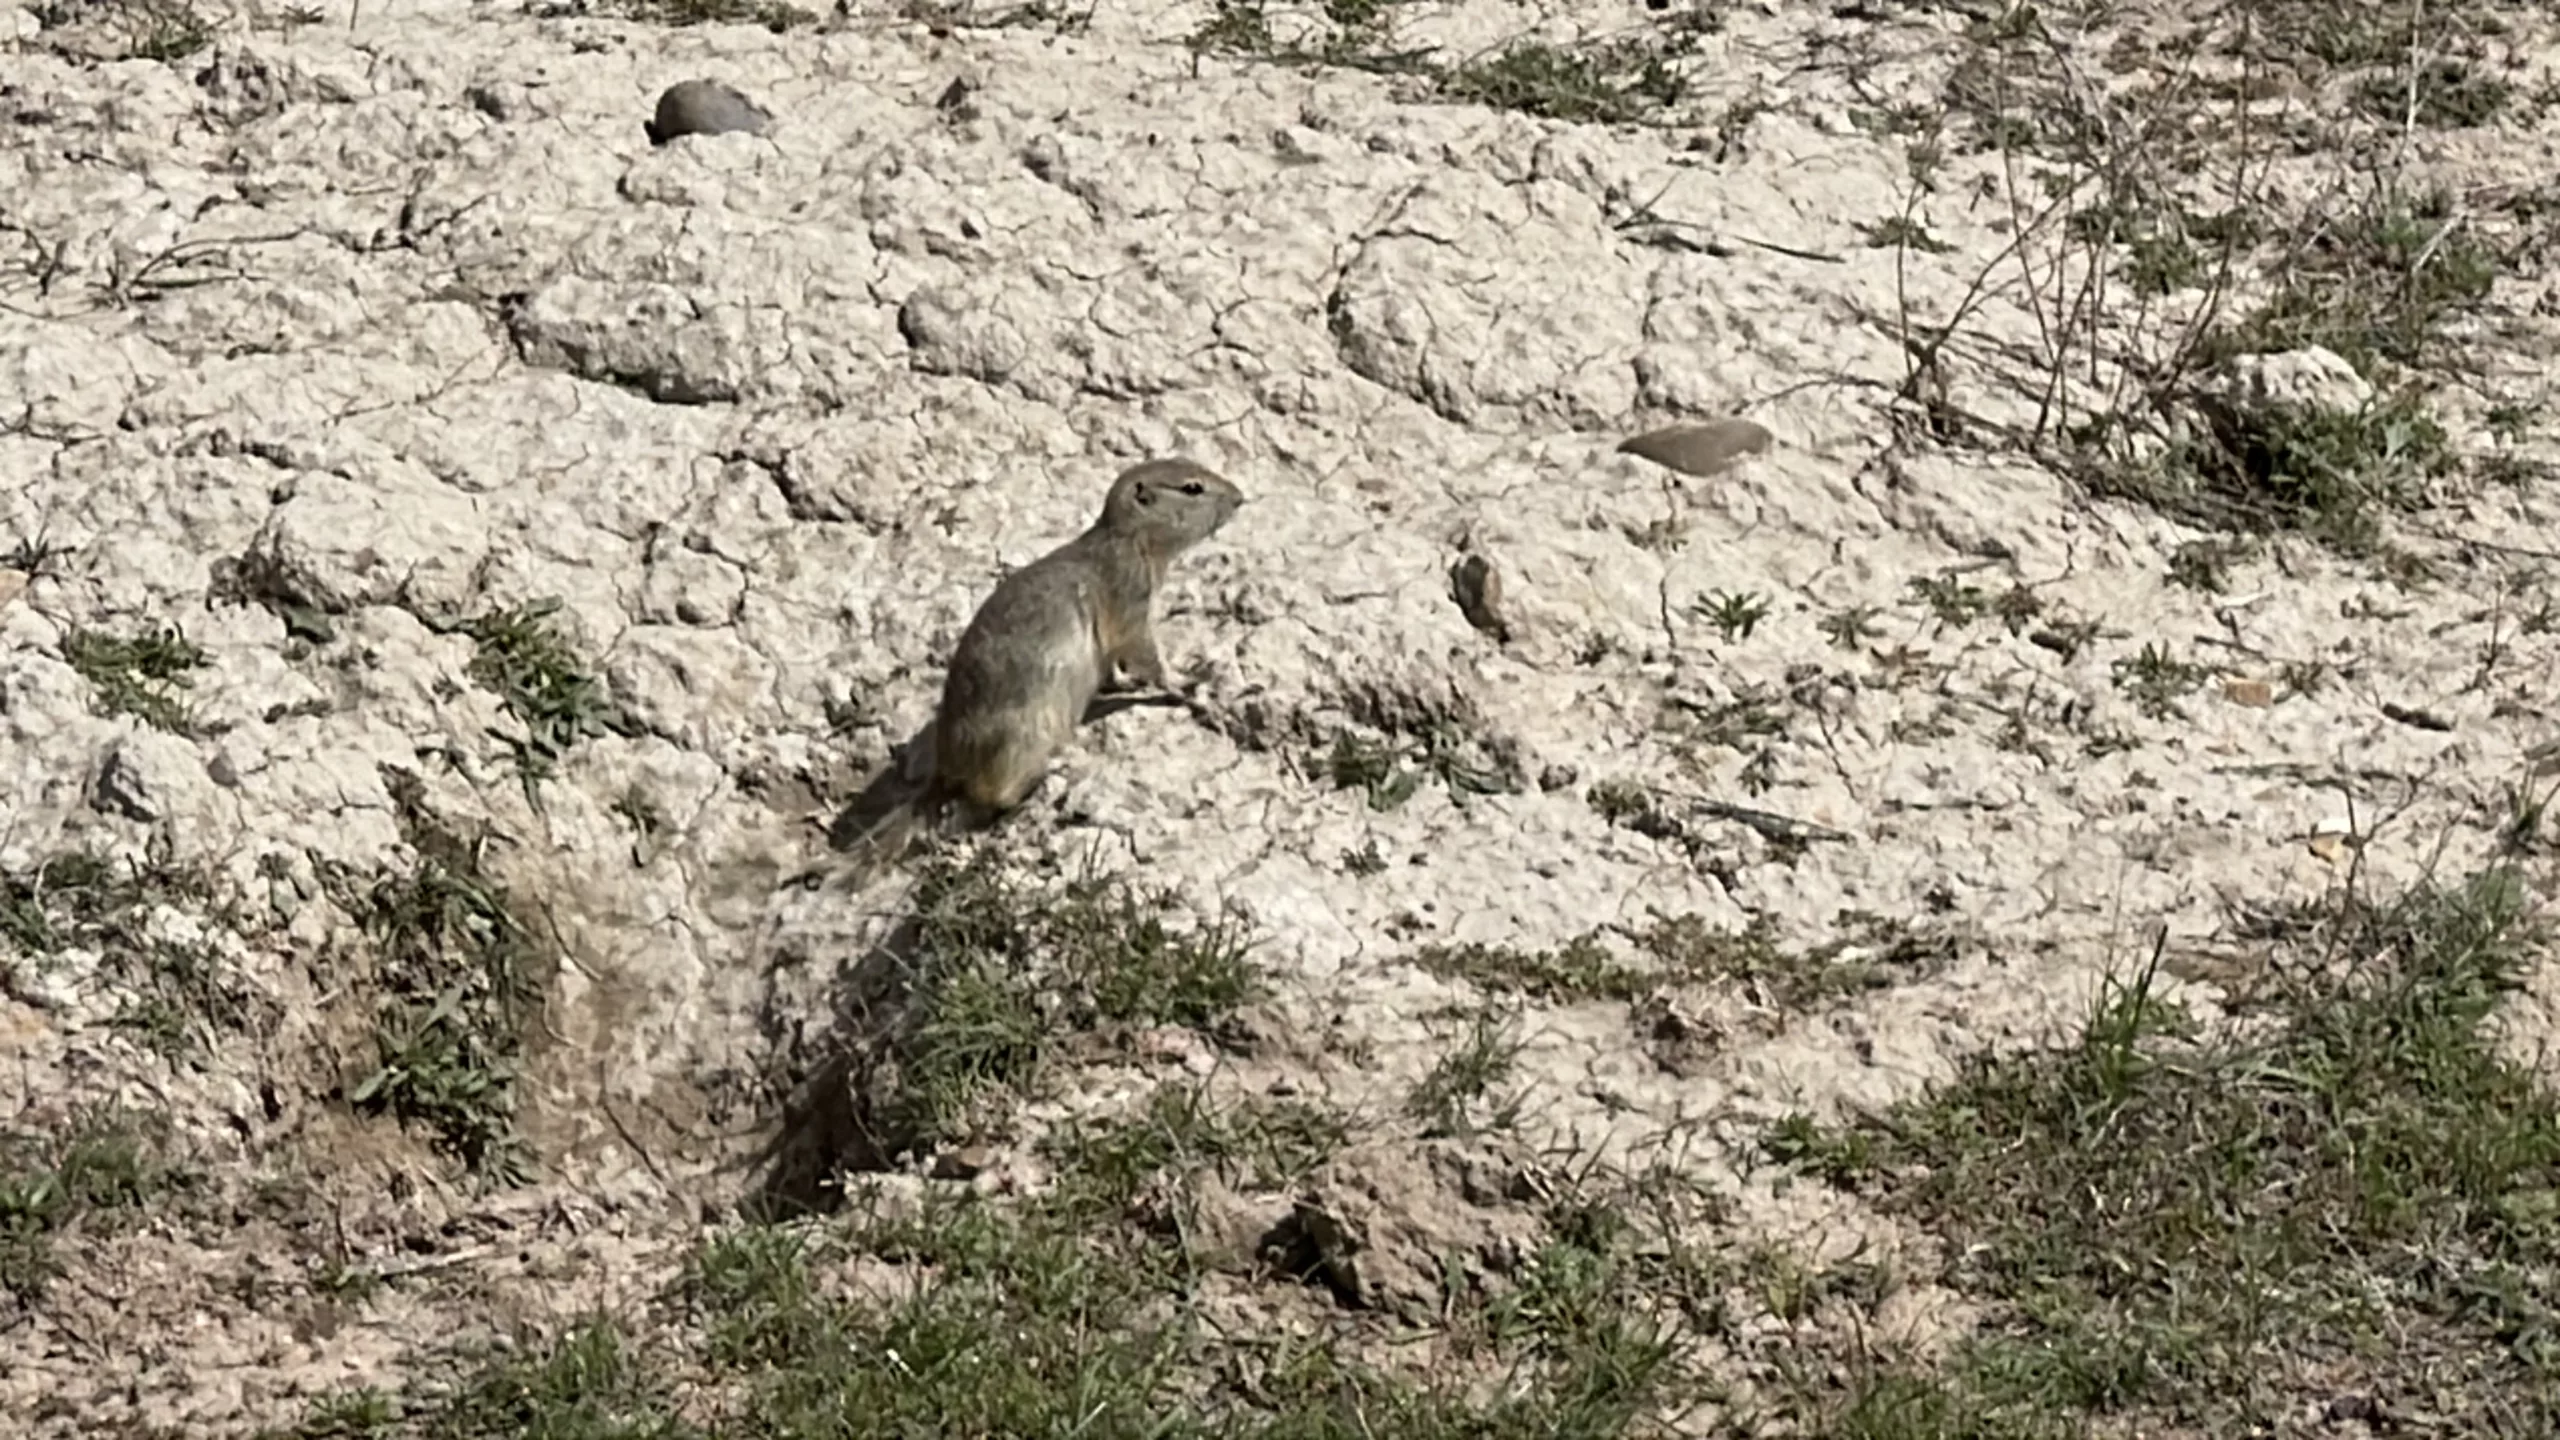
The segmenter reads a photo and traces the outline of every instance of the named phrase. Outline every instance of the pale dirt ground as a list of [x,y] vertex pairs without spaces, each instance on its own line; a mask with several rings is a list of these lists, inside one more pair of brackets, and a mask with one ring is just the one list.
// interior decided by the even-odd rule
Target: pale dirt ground
[[[1698,1054],[1667,1064],[1619,1006],[1532,1009],[1525,1135],[1633,1156],[1664,1143],[1740,1202],[1734,1223],[1823,1257],[1893,1240],[1836,1195],[1770,1184],[1741,1157],[1768,1118],[1906,1096],[1971,1051],[2050,1038],[2164,926],[2172,955],[2218,954],[2236,906],[2317,896],[2355,853],[2384,886],[2485,855],[2560,692],[2560,635],[2525,633],[2560,515],[2534,490],[2465,494],[2399,541],[2452,567],[2424,593],[2298,544],[2243,567],[2220,597],[2166,582],[2184,530],[2138,507],[2089,503],[2029,459],[1891,439],[1900,350],[1895,253],[1859,235],[1905,202],[1904,143],[1851,122],[1882,99],[1937,104],[1961,17],[1742,7],[1692,62],[1694,128],[1607,130],[1406,98],[1393,78],[1192,59],[1198,6],[1107,6],[1081,34],[861,18],[788,34],[531,16],[512,6],[329,3],[293,31],[232,25],[190,59],[92,64],[44,46],[26,9],[0,66],[0,531],[72,545],[57,575],[0,577],[0,863],[19,870],[75,842],[205,860],[273,916],[229,948],[269,1020],[176,1067],[105,1024],[119,997],[76,962],[0,1001],[0,1111],[28,1123],[107,1096],[163,1111],[233,1199],[228,1224],[126,1235],[5,1336],[0,1411],[13,1433],[155,1422],[210,1436],[291,1419],[310,1392],[398,1378],[413,1345],[643,1293],[753,1178],[742,1158],[796,1052],[774,1033],[824,1031],[829,977],[897,899],[773,892],[820,851],[813,819],[929,715],[941,658],[994,575],[1080,528],[1121,465],[1179,451],[1230,474],[1251,503],[1170,582],[1159,629],[1222,725],[1141,707],[1092,726],[1012,838],[1019,858],[1133,871],[1254,922],[1293,1045],[1253,1075],[1385,1111],[1441,1052],[1464,989],[1399,959],[1427,939],[1546,945],[1659,910],[1819,945],[1864,910],[1952,939],[1952,963],[1814,1017],[1707,999]],[[492,871],[551,906],[565,954],[523,1105],[538,1183],[476,1199],[415,1142],[326,1098],[366,1031],[340,999],[345,921],[316,900],[319,865],[403,862],[384,765],[416,771],[436,811],[499,826]],[[421,616],[556,595],[642,733],[586,741],[533,811],[488,730],[515,728]],[[1308,771],[1309,744],[1379,707],[1457,721],[1518,758],[1520,793],[1459,798],[1437,783],[1383,813]],[[193,739],[100,715],[59,649],[66,628],[167,622],[206,648]],[[1922,212],[1951,253],[1907,257],[1908,306],[1946,314],[2006,242],[2002,158],[1974,155]],[[1699,854],[1610,825],[1583,795],[1613,777],[1761,807],[1848,833],[1791,860],[1744,826],[1703,819]],[[1908,586],[1958,566],[2105,628],[2069,661],[1997,622],[1940,626]],[[1637,428],[1717,412],[1755,417],[1777,444],[1730,475],[1683,484],[1611,447]],[[2548,182],[2551,140],[2523,127],[2416,139],[2404,163],[2469,197]],[[1465,3],[1410,14],[1413,42],[1484,47],[1541,22],[1566,35],[1656,24],[1640,6]],[[781,117],[774,133],[648,147],[639,124],[661,86],[697,74],[738,83]],[[2546,275],[2503,281],[2474,394],[2542,402]],[[208,603],[218,565],[250,555],[338,614],[333,644],[294,648],[271,609]],[[2222,667],[2179,717],[2145,716],[2110,678],[2146,642]],[[1504,646],[1473,630],[1447,593],[1462,544],[1501,568],[1516,635]],[[313,1285],[323,1263],[437,1269],[453,1282],[341,1307]],[[1731,749],[1683,735],[1683,714],[1759,694],[1783,725]],[[2285,661],[2326,661],[2338,682],[2264,707],[2226,699],[2221,679],[2276,679]],[[1728,642],[1690,604],[1719,590],[1772,597],[1756,631]],[[644,864],[613,802],[638,784],[670,820]],[[1970,326],[2033,343],[2013,271]],[[1643,201],[1715,251],[1642,244],[1620,223]],[[1822,617],[1876,606],[1875,637],[1835,647]],[[1959,368],[1957,399],[2001,419],[2018,403]],[[180,246],[203,284],[149,287]],[[1928,664],[1898,688],[1879,679],[1906,645]],[[2442,717],[2441,732],[2386,718],[2386,702]],[[2022,722],[2050,755],[2002,744]]]

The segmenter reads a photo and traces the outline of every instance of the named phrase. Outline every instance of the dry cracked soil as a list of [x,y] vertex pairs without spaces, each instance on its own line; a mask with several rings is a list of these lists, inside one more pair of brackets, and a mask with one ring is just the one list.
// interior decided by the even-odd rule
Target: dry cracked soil
[[[2560,344],[2560,21],[2547,7],[2307,0],[1323,0],[842,0],[827,14],[776,0],[11,0],[0,118],[0,1430],[23,1436],[2545,1436],[2560,1432],[2560,982],[2542,928],[2560,862],[2560,521],[2550,356]],[[1026,806],[850,888],[805,883],[931,715],[951,646],[995,580],[1085,526],[1120,469],[1171,454],[1215,467],[1249,498],[1156,599],[1175,687],[1098,705]],[[710,133],[666,134],[659,94],[699,78],[752,100]]]

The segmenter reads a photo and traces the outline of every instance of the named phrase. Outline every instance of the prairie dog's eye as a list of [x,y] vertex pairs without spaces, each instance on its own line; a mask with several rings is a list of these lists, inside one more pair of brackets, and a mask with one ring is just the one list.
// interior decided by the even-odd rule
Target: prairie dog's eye
[[1192,496],[1198,496],[1204,493],[1204,487],[1199,481],[1190,481],[1184,483],[1181,487],[1183,493]]

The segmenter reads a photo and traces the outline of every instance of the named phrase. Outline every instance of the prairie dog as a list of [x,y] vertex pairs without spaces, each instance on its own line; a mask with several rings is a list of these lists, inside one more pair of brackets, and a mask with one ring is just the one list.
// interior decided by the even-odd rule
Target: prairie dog
[[893,863],[911,842],[919,823],[938,824],[956,807],[980,823],[1017,806],[1035,786],[1115,672],[1159,690],[1170,681],[1152,630],[1152,600],[1175,559],[1219,530],[1244,502],[1236,485],[1198,463],[1178,458],[1143,461],[1121,472],[1106,495],[1100,514],[1085,531],[1004,578],[979,608],[954,649],[929,737],[920,792],[895,807],[849,847],[856,852],[840,883],[855,883],[874,866]]

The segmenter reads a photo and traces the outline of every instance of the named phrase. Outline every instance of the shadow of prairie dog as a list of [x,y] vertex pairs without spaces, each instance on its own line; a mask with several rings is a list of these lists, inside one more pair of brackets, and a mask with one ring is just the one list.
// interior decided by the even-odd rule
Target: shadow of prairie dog
[[920,832],[958,820],[981,825],[1022,803],[1116,673],[1162,691],[1170,678],[1152,632],[1152,600],[1175,559],[1222,528],[1244,501],[1236,485],[1198,463],[1179,458],[1143,461],[1118,475],[1098,516],[1084,532],[1004,578],[982,604],[954,649],[936,715],[892,774],[911,791],[855,833],[832,838],[848,854],[831,881],[852,888],[901,857]]

